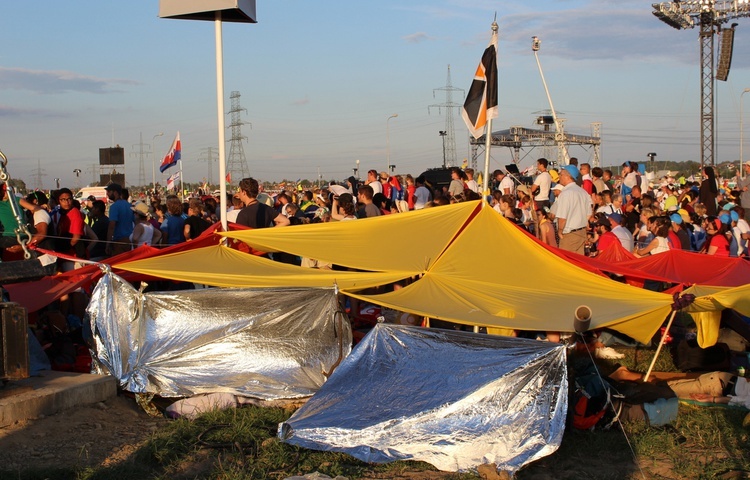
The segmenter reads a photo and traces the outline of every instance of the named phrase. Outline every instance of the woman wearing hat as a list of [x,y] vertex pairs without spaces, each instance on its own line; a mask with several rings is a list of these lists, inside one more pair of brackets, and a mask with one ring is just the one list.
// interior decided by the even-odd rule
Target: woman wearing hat
[[161,232],[155,229],[153,225],[149,221],[150,215],[148,207],[144,202],[138,202],[131,208],[134,213],[134,230],[129,239],[135,247],[158,244],[161,239]]

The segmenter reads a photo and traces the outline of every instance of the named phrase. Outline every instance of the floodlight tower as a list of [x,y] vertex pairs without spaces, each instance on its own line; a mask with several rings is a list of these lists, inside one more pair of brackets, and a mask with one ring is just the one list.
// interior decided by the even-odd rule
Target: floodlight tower
[[564,130],[564,120],[558,117],[553,105],[551,97],[543,72],[541,64],[539,59],[538,52],[541,46],[541,40],[536,36],[532,36],[532,48],[538,67],[542,81],[548,100],[555,127],[555,141],[558,147],[558,154],[557,161],[559,166],[568,165],[570,160],[566,144],[566,136]]
[[701,66],[701,165],[715,165],[714,150],[715,146],[714,131],[715,124],[714,113],[714,80],[715,76],[714,49],[714,34],[722,34],[718,79],[726,81],[731,61],[735,24],[722,30],[721,25],[733,19],[750,16],[750,0],[692,0],[679,2],[677,1],[652,4],[654,15],[668,25],[679,30],[700,26],[699,34]]

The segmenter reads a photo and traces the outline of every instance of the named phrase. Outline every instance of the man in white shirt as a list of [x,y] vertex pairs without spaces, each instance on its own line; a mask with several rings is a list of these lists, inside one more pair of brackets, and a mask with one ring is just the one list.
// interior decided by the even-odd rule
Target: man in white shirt
[[367,179],[366,184],[373,188],[373,194],[383,193],[382,185],[379,179],[379,176],[377,171],[373,169],[368,171]]
[[497,184],[496,190],[500,191],[504,195],[509,195],[513,193],[515,189],[514,184],[512,178],[507,175],[502,170],[498,169],[493,172],[493,175]]
[[750,237],[750,226],[747,221],[743,218],[745,211],[742,207],[736,206],[730,211],[731,219],[735,224],[732,230],[732,232],[738,244],[738,256],[748,255],[748,248]]
[[617,237],[624,249],[632,253],[634,248],[634,239],[632,233],[626,228],[622,226],[622,215],[619,213],[614,213],[607,215],[608,219],[612,228],[612,232]]
[[582,188],[576,184],[576,177],[580,174],[575,166],[568,165],[561,169],[559,183],[563,185],[563,189],[552,207],[552,212],[557,220],[558,230],[560,238],[559,248],[581,254],[585,253],[584,247],[586,242],[586,228],[588,224],[588,219],[592,211],[592,204],[590,195]]
[[474,178],[474,169],[470,168],[466,168],[464,171],[467,177],[466,184],[468,188],[472,191],[476,193],[480,193],[480,187],[477,182]]
[[548,160],[544,158],[537,159],[537,166],[538,174],[532,186],[532,194],[534,197],[537,209],[550,206],[550,201],[549,197],[552,180],[551,175],[547,172]]

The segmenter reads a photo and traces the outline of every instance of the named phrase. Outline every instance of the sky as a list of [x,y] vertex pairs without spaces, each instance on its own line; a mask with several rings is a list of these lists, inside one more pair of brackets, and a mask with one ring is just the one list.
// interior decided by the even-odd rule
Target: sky
[[[240,92],[242,146],[251,176],[265,181],[346,179],[360,161],[360,177],[369,169],[384,170],[391,163],[397,173],[417,173],[443,164],[443,141],[438,132],[447,128],[447,115],[452,114],[458,165],[469,156],[468,133],[456,108],[445,108],[449,65],[453,104],[462,104],[482,54],[489,41],[495,14],[499,25],[499,117],[493,122],[493,131],[513,126],[534,127],[534,119],[550,107],[530,44],[534,34],[542,40],[539,57],[555,109],[569,132],[590,135],[592,122],[601,122],[601,157],[604,168],[627,160],[646,161],[650,151],[661,161],[700,160],[700,78],[698,29],[677,31],[655,18],[650,2],[629,0],[504,0],[357,1],[257,0],[257,24],[223,23],[225,111],[230,111],[230,93]],[[0,149],[8,156],[10,177],[23,179],[29,187],[53,188],[57,177],[61,185],[76,188],[90,184],[98,172],[98,148],[124,146],[126,185],[165,179],[152,165],[165,155],[179,130],[185,181],[218,180],[219,164],[207,161],[209,148],[218,153],[215,31],[213,22],[158,18],[159,0],[102,1],[98,0],[0,2]],[[750,18],[737,21],[734,55],[728,81],[716,83],[716,162],[739,160],[741,93],[750,86]],[[509,149],[492,148],[491,169],[500,168],[512,160]],[[522,169],[545,154],[540,148],[521,152]],[[572,146],[570,154],[589,162],[593,151]],[[750,127],[745,128],[744,158],[750,159]],[[747,94],[743,110],[750,111]]]

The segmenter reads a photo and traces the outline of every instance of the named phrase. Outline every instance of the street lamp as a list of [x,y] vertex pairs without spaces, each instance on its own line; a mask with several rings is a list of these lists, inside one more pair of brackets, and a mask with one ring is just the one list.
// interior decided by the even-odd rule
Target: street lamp
[[647,158],[648,156],[652,166],[652,173],[655,173],[655,163],[657,155],[656,153],[652,152],[647,154]]
[[77,168],[73,170],[74,175],[75,173],[76,179],[76,188],[80,188],[80,172],[81,174],[82,170]]
[[744,178],[743,173],[744,173],[743,166],[744,162],[743,155],[743,145],[744,141],[743,134],[744,136],[743,113],[743,98],[744,94],[750,92],[750,88],[745,88],[740,96],[740,179]]
[[443,137],[442,138],[443,154],[443,168],[446,168],[446,157],[445,142],[445,138],[447,134],[447,131],[439,131],[439,136]]
[[356,161],[356,167],[353,169],[354,173],[355,179],[359,180],[359,173],[360,161],[358,158]]
[[155,181],[155,168],[156,156],[155,139],[158,137],[163,136],[163,132],[161,132],[153,136],[152,141],[153,154],[152,157],[152,180],[154,196],[156,194]]
[[386,122],[387,146],[387,166],[386,171],[388,170],[390,163],[390,152],[389,131],[389,121],[393,118],[399,117],[398,116],[398,114],[394,114],[390,116],[389,116]]

